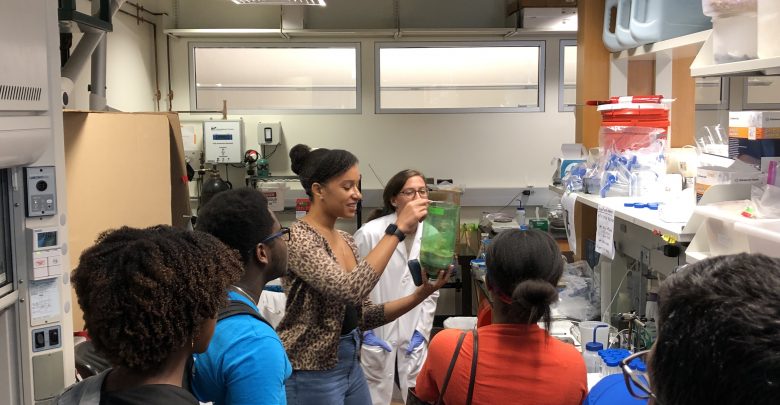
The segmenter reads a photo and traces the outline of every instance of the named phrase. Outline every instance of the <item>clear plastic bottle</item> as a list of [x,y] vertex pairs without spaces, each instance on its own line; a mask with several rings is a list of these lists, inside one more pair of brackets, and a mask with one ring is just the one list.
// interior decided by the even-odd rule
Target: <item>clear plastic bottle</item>
[[599,342],[588,342],[585,348],[585,352],[583,353],[583,357],[585,362],[587,373],[597,373],[601,372],[602,360],[598,353],[599,350],[603,350],[603,345]]
[[602,367],[602,378],[609,376],[609,375],[622,373],[619,366],[619,362],[620,360],[615,357],[607,357],[604,362],[604,367]]
[[515,219],[518,224],[518,226],[527,225],[526,222],[525,208],[521,205],[519,205],[516,210],[516,214]]

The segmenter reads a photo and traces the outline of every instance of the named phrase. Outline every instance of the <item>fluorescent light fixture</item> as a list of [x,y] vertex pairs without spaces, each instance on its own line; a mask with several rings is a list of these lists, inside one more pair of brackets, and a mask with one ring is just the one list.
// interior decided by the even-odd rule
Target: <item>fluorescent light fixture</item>
[[310,6],[326,6],[325,0],[231,0],[234,4],[249,5],[247,4],[256,5],[276,5],[291,6],[295,5]]

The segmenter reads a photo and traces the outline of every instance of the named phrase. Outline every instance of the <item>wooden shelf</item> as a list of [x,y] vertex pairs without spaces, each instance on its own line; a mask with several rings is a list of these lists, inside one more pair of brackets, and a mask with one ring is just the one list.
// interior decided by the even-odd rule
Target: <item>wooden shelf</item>
[[656,54],[663,51],[675,50],[682,49],[686,47],[691,47],[696,50],[711,36],[711,30],[706,30],[662,41],[655,43],[649,44],[612,54],[614,59],[645,60],[653,60]]

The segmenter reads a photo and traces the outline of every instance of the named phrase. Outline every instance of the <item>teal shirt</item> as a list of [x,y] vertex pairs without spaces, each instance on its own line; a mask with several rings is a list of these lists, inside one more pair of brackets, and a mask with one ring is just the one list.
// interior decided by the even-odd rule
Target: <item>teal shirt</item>
[[[197,398],[203,402],[212,402],[217,405],[270,404],[286,404],[285,380],[291,376],[292,368],[282,343],[273,328],[249,315],[236,315],[219,321],[206,353],[194,355],[195,363],[195,374],[192,381],[193,390]],[[241,301],[248,304],[257,311],[257,306],[241,295],[231,291],[228,295],[229,299]]]

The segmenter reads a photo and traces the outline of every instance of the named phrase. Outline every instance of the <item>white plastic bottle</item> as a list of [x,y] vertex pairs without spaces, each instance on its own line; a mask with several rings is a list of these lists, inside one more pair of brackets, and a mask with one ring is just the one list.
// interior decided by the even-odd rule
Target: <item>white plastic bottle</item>
[[523,227],[521,226],[526,225],[526,221],[525,208],[521,205],[517,207],[515,219],[518,224],[518,226]]

